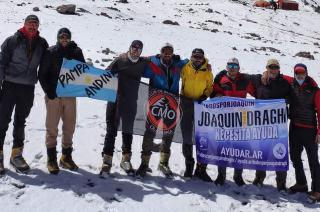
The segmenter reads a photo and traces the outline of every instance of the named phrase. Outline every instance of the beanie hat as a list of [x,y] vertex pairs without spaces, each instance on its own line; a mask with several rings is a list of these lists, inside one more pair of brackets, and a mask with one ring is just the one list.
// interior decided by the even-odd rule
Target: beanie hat
[[294,68],[294,74],[302,74],[306,73],[306,74],[308,73],[307,66],[305,64],[299,63],[295,65]]
[[39,19],[36,15],[30,14],[32,15],[28,15],[25,19],[25,23],[31,21],[33,21],[39,23]]
[[133,40],[130,46],[139,47],[141,50],[143,48],[143,44],[142,41],[138,40],[134,40],[134,42]]
[[161,48],[161,52],[164,52],[162,51],[166,48],[172,49],[173,52],[174,50],[173,45],[169,43],[165,43]]
[[67,39],[71,39],[71,31],[67,28],[63,28],[59,29],[59,30],[57,34],[57,38],[59,41],[60,36],[65,35],[69,38]]
[[267,67],[271,65],[276,65],[280,67],[279,61],[275,59],[269,59],[267,62],[267,66],[266,64]]

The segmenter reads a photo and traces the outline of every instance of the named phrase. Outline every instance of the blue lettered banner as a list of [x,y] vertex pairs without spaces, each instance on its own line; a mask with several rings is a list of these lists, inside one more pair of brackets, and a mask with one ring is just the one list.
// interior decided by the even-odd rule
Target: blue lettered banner
[[74,60],[68,60],[64,58],[61,68],[57,86],[56,91],[58,97],[87,97],[102,100],[108,101],[115,102],[117,93],[118,80],[110,71],[98,69],[81,62]]
[[215,164],[220,166],[233,167],[239,169],[270,170],[281,171],[288,171],[288,139],[287,116],[286,104],[284,99],[270,100],[262,100],[248,99],[229,97],[223,97],[219,98],[215,98],[205,101],[201,104],[195,103],[195,135],[197,154],[197,160],[203,163]]

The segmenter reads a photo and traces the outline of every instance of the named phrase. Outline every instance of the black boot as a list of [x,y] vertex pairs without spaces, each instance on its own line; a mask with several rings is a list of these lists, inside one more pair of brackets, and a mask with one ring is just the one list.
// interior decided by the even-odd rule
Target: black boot
[[277,181],[277,190],[280,192],[286,192],[286,183],[281,181]]
[[182,147],[183,156],[185,157],[185,163],[186,169],[184,175],[185,178],[192,178],[193,174],[194,166],[195,162],[193,156],[193,145],[191,144],[183,144]]
[[292,194],[300,192],[303,193],[307,193],[308,191],[308,185],[305,184],[305,185],[296,184],[292,186],[288,189],[288,192]]
[[263,183],[266,176],[266,172],[264,171],[257,170],[256,173],[255,179],[253,180],[252,184],[256,186],[263,186]]
[[215,181],[214,181],[216,185],[222,185],[220,186],[224,185],[226,178],[226,167],[218,166],[218,175]]
[[78,168],[78,167],[75,163],[72,158],[72,149],[73,151],[72,147],[64,148],[63,146],[62,151],[62,155],[60,159],[60,166],[63,168],[68,169],[72,171],[76,171]]
[[195,162],[193,158],[189,158],[187,159],[186,157],[185,161],[186,169],[184,173],[184,177],[187,178],[192,178],[194,169]]
[[226,178],[226,176],[222,174],[218,174],[218,175],[215,181],[213,182],[217,185],[224,185]]
[[239,186],[241,186],[245,185],[245,183],[242,176],[242,170],[238,170],[236,169],[235,168],[234,173],[233,179],[235,183]]
[[204,164],[198,163],[197,164],[194,175],[195,176],[202,180],[206,182],[213,182],[209,175],[208,175],[206,171],[207,165],[208,164]]
[[150,159],[151,156],[147,155],[142,155],[141,158],[141,163],[139,167],[136,172],[136,177],[139,178],[143,178],[145,177],[147,172],[148,172],[149,167],[149,163]]
[[47,148],[47,167],[50,174],[55,174],[55,175],[59,173],[60,170],[57,162],[57,155],[56,148],[54,147],[52,148]]

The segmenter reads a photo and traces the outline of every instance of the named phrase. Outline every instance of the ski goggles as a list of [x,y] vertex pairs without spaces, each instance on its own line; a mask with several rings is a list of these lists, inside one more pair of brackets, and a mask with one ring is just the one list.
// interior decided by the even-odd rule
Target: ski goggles
[[228,69],[239,69],[239,64],[233,63],[228,63],[227,65]]

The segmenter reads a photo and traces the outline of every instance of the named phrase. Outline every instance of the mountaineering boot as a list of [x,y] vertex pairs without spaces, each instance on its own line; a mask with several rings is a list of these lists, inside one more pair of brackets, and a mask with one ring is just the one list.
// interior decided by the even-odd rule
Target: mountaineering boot
[[79,170],[78,169],[78,167],[75,163],[72,158],[72,149],[73,151],[72,147],[64,148],[63,146],[62,151],[62,155],[59,162],[60,167],[73,171]]
[[223,174],[219,173],[215,181],[213,182],[217,185],[221,185],[221,186],[225,184],[226,177],[225,174]]
[[311,192],[310,193],[308,196],[309,200],[314,203],[319,202],[320,200],[320,192],[313,192],[315,191]]
[[50,174],[54,174],[54,175],[58,174],[60,170],[57,162],[57,155],[56,148],[54,147],[52,148],[47,148],[47,168]]
[[195,176],[202,180],[202,181],[209,182],[213,182],[209,175],[208,175],[206,170],[207,166],[207,164],[197,163],[194,175]]
[[286,183],[278,180],[276,180],[277,182],[276,181],[277,186],[277,190],[282,193],[286,192]]
[[4,161],[3,150],[0,150],[0,176],[4,175],[5,173],[4,165]]
[[140,178],[144,178],[145,177],[147,172],[148,172],[149,167],[149,163],[150,159],[151,156],[143,155],[141,157],[141,163],[139,167],[136,172],[136,177]]
[[17,172],[21,173],[26,174],[29,172],[30,168],[28,164],[26,162],[22,155],[23,149],[23,147],[16,147],[18,148],[13,148],[12,151],[10,159],[10,163],[16,171]]
[[252,183],[253,185],[258,186],[263,186],[264,179],[258,176],[256,176]]
[[252,184],[256,186],[262,187],[263,185],[264,180],[266,176],[266,172],[262,171],[258,171],[260,170],[256,171],[255,179],[253,180]]
[[239,186],[241,186],[245,185],[245,183],[243,179],[242,174],[235,173],[233,177],[234,182]]
[[173,174],[171,170],[170,169],[168,162],[169,162],[170,154],[166,153],[160,152],[160,160],[158,168],[167,178],[172,178],[173,176]]
[[103,154],[103,161],[102,166],[100,171],[100,175],[102,176],[109,175],[111,170],[112,164],[112,160],[113,156],[111,155]]
[[305,185],[296,184],[292,186],[288,189],[288,192],[291,194],[298,193],[302,192],[300,193],[307,193],[308,191],[308,187],[305,183]]
[[134,173],[135,173],[131,163],[130,160],[131,162],[131,154],[127,153],[122,155],[122,159],[120,165],[121,168],[129,175],[134,175]]
[[187,178],[191,179],[193,175],[194,168],[195,162],[193,158],[188,158],[190,159],[185,159],[185,161],[186,169],[184,173],[184,177]]

